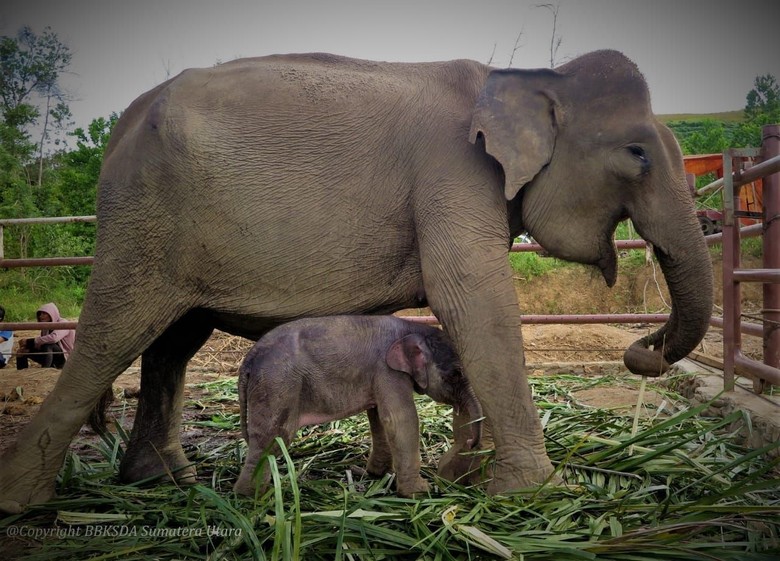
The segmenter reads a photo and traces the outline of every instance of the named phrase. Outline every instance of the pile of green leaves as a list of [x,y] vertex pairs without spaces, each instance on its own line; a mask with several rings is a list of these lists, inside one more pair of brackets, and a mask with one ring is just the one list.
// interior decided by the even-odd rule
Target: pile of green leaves
[[[567,485],[548,484],[540,488],[498,497],[437,479],[434,467],[450,433],[448,409],[420,398],[424,476],[434,483],[431,496],[417,501],[394,496],[391,476],[373,480],[360,475],[370,443],[365,415],[301,431],[298,438],[269,463],[274,485],[265,495],[252,499],[236,497],[231,490],[243,460],[245,445],[236,438],[237,414],[216,414],[204,424],[228,431],[227,438],[206,438],[195,453],[201,482],[185,489],[170,484],[142,487],[117,484],[116,471],[126,436],[122,431],[99,444],[100,461],[87,461],[71,453],[61,474],[58,499],[0,521],[1,532],[12,526],[61,532],[37,540],[27,537],[27,559],[336,559],[353,560],[420,559],[426,560],[529,559],[569,560],[772,559],[780,552],[780,489],[777,474],[778,460],[768,460],[767,449],[750,451],[742,447],[730,427],[751,422],[738,411],[724,419],[700,417],[706,407],[682,408],[670,416],[660,411],[642,422],[636,436],[631,436],[632,418],[610,411],[579,406],[571,393],[585,385],[618,383],[613,379],[589,380],[565,375],[532,379],[548,440],[548,452]],[[232,380],[209,387],[220,400],[230,396],[235,384]],[[24,540],[13,545],[18,552]]]

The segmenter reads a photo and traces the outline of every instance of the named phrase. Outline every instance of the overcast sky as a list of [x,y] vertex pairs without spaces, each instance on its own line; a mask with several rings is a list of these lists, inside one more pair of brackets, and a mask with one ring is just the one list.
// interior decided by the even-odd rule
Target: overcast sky
[[[321,51],[377,60],[425,61],[467,58],[503,67],[508,66],[518,34],[520,39],[512,67],[549,67],[552,12],[535,6],[546,0],[383,0],[2,0],[0,7],[0,35],[15,36],[20,26],[29,25],[39,34],[48,25],[73,52],[71,72],[62,82],[72,97],[70,106],[78,126],[85,126],[94,118],[121,111],[138,95],[185,68],[211,65],[241,57],[275,53]],[[705,113],[741,109],[757,75],[770,73],[780,80],[779,1],[769,0],[549,0],[559,6],[557,32],[562,40],[555,59],[559,62],[601,47],[618,49],[635,61],[648,79],[655,113]]]

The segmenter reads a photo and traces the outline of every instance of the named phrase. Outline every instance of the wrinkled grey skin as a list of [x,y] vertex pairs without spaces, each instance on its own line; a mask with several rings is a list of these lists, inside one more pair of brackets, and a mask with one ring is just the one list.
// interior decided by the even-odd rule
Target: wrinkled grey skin
[[[380,476],[395,468],[397,493],[405,497],[428,492],[429,485],[420,475],[419,423],[412,393],[425,393],[438,402],[451,405],[457,413],[464,415],[471,435],[462,451],[466,452],[479,443],[482,411],[470,385],[462,373],[459,360],[447,336],[439,329],[390,316],[336,316],[323,318],[307,318],[286,324],[265,335],[248,354],[239,371],[239,393],[242,431],[249,448],[245,463],[235,486],[236,493],[253,496],[256,490],[253,475],[262,454],[270,449],[279,436],[287,445],[301,426],[332,421],[367,411],[372,435],[372,449],[366,469],[370,474]],[[264,489],[270,478],[266,465],[260,490]]]
[[654,118],[645,81],[633,63],[615,51],[600,51],[581,56],[554,70],[497,70],[470,60],[415,64],[370,62],[320,54],[275,56],[234,61],[206,69],[188,70],[136,99],[118,121],[105,155],[97,198],[98,229],[95,261],[77,332],[77,344],[54,390],[0,462],[0,509],[15,510],[53,497],[55,478],[70,442],[112,381],[142,354],[141,392],[136,419],[119,474],[126,482],[172,471],[182,484],[195,479],[179,440],[185,365],[215,328],[256,339],[274,327],[300,317],[345,314],[376,314],[429,304],[452,340],[492,430],[496,453],[491,494],[542,483],[553,471],[526,378],[517,301],[507,257],[509,238],[524,229],[554,257],[596,265],[610,285],[616,279],[616,254],[612,239],[617,223],[630,217],[640,235],[653,244],[672,296],[671,321],[640,342],[625,358],[630,369],[640,373],[683,358],[704,336],[711,311],[711,266],[685,179],[681,152],[671,132]]

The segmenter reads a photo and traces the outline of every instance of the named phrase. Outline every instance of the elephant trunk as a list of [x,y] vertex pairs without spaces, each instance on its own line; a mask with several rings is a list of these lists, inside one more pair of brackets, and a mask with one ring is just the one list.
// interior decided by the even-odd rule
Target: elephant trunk
[[661,267],[672,299],[672,310],[668,322],[655,332],[638,340],[629,347],[624,356],[624,363],[631,372],[639,375],[657,377],[667,370],[671,364],[683,358],[698,345],[703,338],[709,326],[713,299],[713,282],[710,258],[702,235],[697,232],[683,242],[688,244],[685,248],[675,253],[676,257],[659,247],[653,247]]

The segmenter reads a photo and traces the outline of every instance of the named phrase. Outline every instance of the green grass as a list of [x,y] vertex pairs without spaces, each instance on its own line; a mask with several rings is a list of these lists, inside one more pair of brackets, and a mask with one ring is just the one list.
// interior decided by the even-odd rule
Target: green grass
[[[569,486],[548,486],[506,496],[488,497],[481,489],[463,487],[436,479],[434,467],[451,433],[447,408],[419,399],[424,476],[435,484],[432,496],[418,500],[400,499],[392,493],[392,478],[363,479],[352,466],[364,466],[369,443],[366,415],[302,430],[289,449],[270,461],[274,486],[265,495],[252,499],[235,497],[232,490],[246,447],[235,439],[203,438],[192,453],[202,479],[196,486],[181,488],[168,484],[151,487],[122,486],[116,482],[116,466],[126,435],[106,439],[100,447],[102,460],[86,461],[71,452],[60,477],[57,500],[31,508],[27,514],[0,519],[0,537],[11,528],[25,527],[27,534],[60,531],[60,535],[26,539],[32,545],[24,559],[146,559],[471,560],[511,558],[530,560],[614,560],[773,559],[780,551],[780,488],[776,470],[779,463],[738,445],[732,425],[751,421],[739,411],[724,419],[699,417],[704,408],[679,407],[671,417],[661,412],[642,421],[637,435],[631,436],[632,418],[579,405],[571,392],[599,384],[636,383],[613,377],[598,379],[561,375],[531,379],[535,397],[545,429],[549,454]],[[222,381],[213,390],[222,400],[232,385]],[[670,402],[685,404],[684,399],[670,394]]]
[[544,257],[532,252],[511,252],[509,255],[509,261],[515,275],[527,280],[544,274],[552,270],[568,265],[563,261],[548,257]]
[[741,240],[740,244],[742,256],[748,256],[758,258],[763,257],[763,240],[759,237],[754,238],[748,238]]

